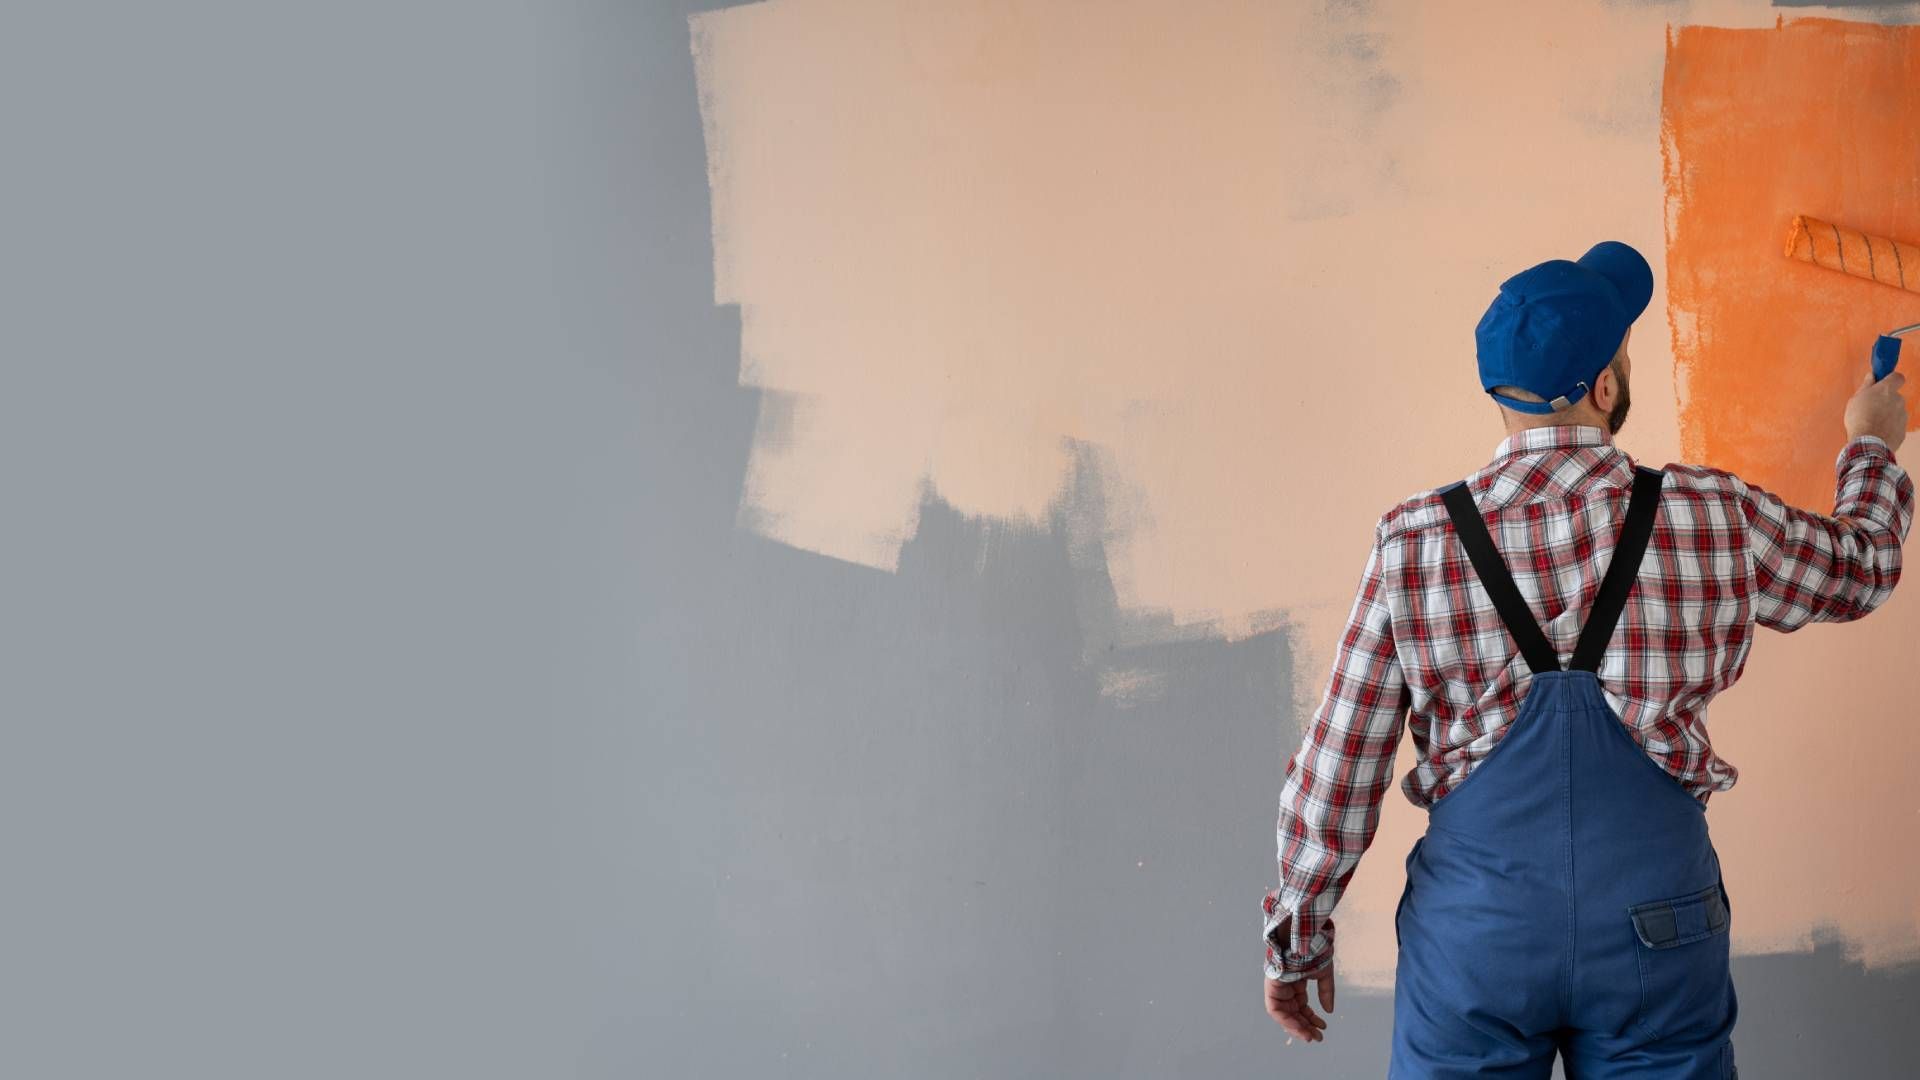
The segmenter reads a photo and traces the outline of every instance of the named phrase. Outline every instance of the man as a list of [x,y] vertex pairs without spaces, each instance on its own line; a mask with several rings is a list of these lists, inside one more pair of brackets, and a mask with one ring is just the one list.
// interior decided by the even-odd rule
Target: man
[[1334,907],[1374,834],[1404,721],[1409,715],[1417,762],[1400,787],[1431,816],[1410,854],[1395,925],[1399,951],[1390,1078],[1548,1077],[1557,1052],[1572,1076],[1736,1076],[1730,1034],[1738,1011],[1726,952],[1731,906],[1704,820],[1707,798],[1734,785],[1738,770],[1714,752],[1705,724],[1707,702],[1741,675],[1755,624],[1788,633],[1812,621],[1852,621],[1874,610],[1894,589],[1913,512],[1913,484],[1894,456],[1909,423],[1899,371],[1876,383],[1868,371],[1845,408],[1833,515],[1799,509],[1723,470],[1694,465],[1639,466],[1612,442],[1629,412],[1630,328],[1652,298],[1652,269],[1631,246],[1609,240],[1574,261],[1549,260],[1506,280],[1476,329],[1480,376],[1509,432],[1487,466],[1462,481],[1409,498],[1381,517],[1324,695],[1287,767],[1277,828],[1281,885],[1265,896],[1266,1009],[1293,1037],[1319,1042],[1328,1023],[1310,1006],[1310,983],[1327,1013],[1334,1011]]

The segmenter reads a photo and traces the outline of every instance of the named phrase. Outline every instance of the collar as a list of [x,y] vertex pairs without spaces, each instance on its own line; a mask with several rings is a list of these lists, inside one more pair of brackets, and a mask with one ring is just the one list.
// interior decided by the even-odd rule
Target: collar
[[1493,461],[1498,462],[1508,458],[1554,450],[1588,447],[1610,447],[1614,445],[1611,434],[1605,428],[1592,425],[1563,424],[1523,429],[1501,441],[1494,452]]

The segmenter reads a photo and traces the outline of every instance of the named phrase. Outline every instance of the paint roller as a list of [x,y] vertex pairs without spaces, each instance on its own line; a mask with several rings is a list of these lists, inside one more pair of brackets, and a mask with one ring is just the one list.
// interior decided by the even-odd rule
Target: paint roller
[[[1920,292],[1920,248],[1798,214],[1793,220],[1785,251],[1789,257],[1910,291]],[[1870,362],[1875,380],[1883,379],[1895,369],[1899,358],[1902,335],[1920,329],[1920,322],[1881,334],[1873,345]],[[1911,277],[1904,268],[1910,262],[1916,265]]]

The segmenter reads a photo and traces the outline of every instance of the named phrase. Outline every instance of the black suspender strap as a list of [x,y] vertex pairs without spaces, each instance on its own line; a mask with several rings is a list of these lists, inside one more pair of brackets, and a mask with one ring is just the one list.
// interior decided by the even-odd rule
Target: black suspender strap
[[1531,614],[1503,559],[1496,549],[1464,479],[1442,490],[1442,496],[1461,542],[1500,616],[1533,672],[1560,671],[1559,656]]
[[[1664,478],[1663,470],[1637,466],[1626,520],[1568,670],[1596,671],[1634,583],[1652,531]],[[1441,490],[1442,497],[1462,544],[1502,620],[1534,673],[1561,670],[1557,653],[1530,612],[1505,563],[1495,547],[1464,480]]]
[[1664,477],[1663,470],[1637,466],[1626,521],[1569,666],[1569,670],[1597,671],[1603,653],[1610,640],[1634,583],[1654,525]]

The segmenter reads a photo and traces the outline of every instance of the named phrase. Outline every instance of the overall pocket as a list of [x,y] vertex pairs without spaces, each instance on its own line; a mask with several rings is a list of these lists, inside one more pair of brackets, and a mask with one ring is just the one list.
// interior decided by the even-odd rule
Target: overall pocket
[[1638,1022],[1650,1038],[1658,1040],[1690,1031],[1710,1032],[1723,1025],[1732,1005],[1729,948],[1730,909],[1721,882],[1688,894],[1631,905],[1627,910],[1635,935],[1640,984]]

